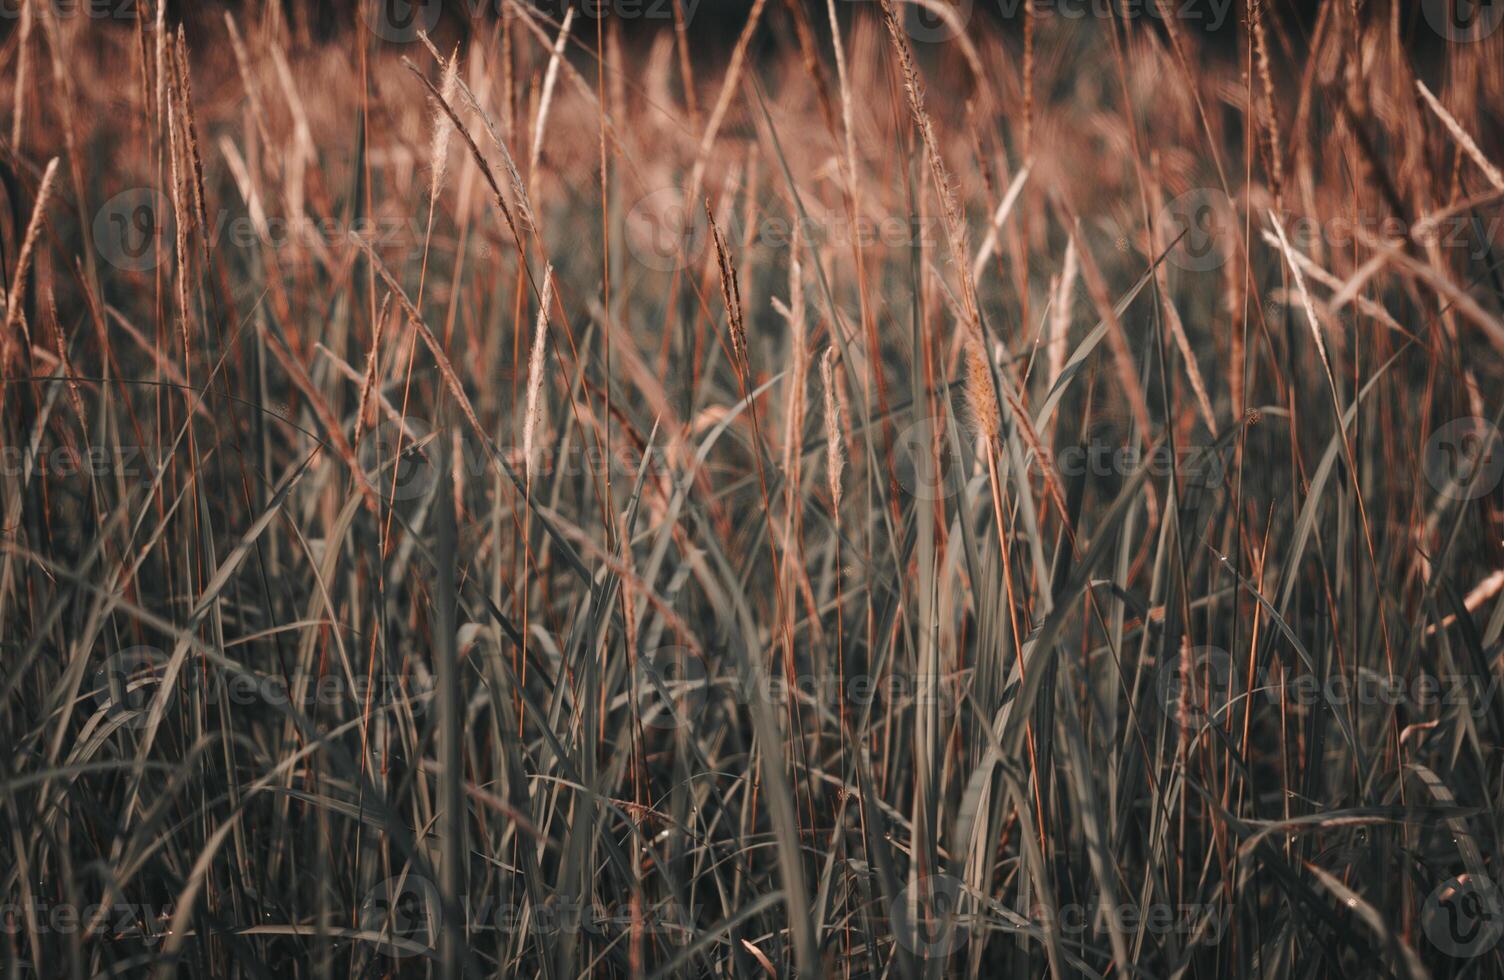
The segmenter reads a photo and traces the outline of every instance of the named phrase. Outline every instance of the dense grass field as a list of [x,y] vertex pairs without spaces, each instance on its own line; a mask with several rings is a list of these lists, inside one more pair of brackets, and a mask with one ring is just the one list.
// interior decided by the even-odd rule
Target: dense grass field
[[5,977],[1336,977],[1500,977],[1504,963],[1504,7],[1447,0],[1342,2],[709,2],[237,4],[7,2],[0,20],[0,963]]

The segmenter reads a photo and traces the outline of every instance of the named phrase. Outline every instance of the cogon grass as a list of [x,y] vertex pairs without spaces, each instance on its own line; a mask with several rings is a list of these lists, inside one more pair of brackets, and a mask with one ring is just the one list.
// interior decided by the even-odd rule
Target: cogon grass
[[[1499,643],[1504,637],[1504,300],[1496,267],[1502,34],[1433,50],[1425,16],[1332,2],[1301,21],[1285,3],[1258,3],[1221,49],[1176,18],[1066,20],[1030,3],[1018,36],[950,5],[825,5],[823,18],[760,3],[734,15],[676,3],[664,34],[512,4],[457,31],[452,7],[414,36],[357,12],[328,31],[287,7],[254,4],[222,19],[147,3],[126,33],[29,4],[0,61],[0,102],[15,109],[0,167],[7,204],[0,465],[0,952],[7,971],[52,976],[1267,976],[1485,976],[1498,972]],[[941,233],[844,238],[810,216]],[[210,230],[244,215],[259,233],[223,249]],[[1379,213],[1401,233],[1332,236]],[[340,235],[394,219],[409,236]],[[1179,216],[1165,202],[1214,199],[1214,210]],[[719,58],[705,26],[731,17]]]

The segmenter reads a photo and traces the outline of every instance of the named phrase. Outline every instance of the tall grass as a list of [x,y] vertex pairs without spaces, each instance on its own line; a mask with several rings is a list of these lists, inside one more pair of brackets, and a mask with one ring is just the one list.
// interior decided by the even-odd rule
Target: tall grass
[[1207,41],[1173,12],[1075,18],[1030,1],[1009,24],[942,3],[746,4],[729,32],[705,31],[710,5],[666,4],[661,30],[508,0],[461,25],[453,8],[420,37],[362,7],[331,33],[295,4],[175,12],[147,0],[118,18],[87,18],[28,0],[1,46],[4,325],[0,353],[0,954],[8,976],[1148,976],[1494,976],[1504,969],[1504,782],[1504,269],[1504,32],[1451,38],[1414,4],[1254,4],[1233,10],[1232,43]]

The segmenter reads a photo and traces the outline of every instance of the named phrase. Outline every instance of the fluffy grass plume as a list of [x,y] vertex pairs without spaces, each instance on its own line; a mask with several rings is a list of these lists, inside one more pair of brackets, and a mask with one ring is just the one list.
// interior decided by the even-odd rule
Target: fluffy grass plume
[[1504,25],[1486,4],[1263,0],[1241,6],[1154,0],[1152,9],[950,2],[567,3],[113,4],[107,12],[25,0],[0,57],[0,598],[0,973],[7,977],[462,978],[1494,977],[1504,969]]

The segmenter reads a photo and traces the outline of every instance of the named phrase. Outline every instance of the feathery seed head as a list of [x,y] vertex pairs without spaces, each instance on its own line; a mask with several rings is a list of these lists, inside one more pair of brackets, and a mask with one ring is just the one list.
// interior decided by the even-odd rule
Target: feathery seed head
[[552,299],[553,283],[553,270],[550,264],[545,270],[533,342],[529,357],[529,368],[523,438],[524,460],[528,482],[531,482],[535,433],[542,409],[540,397],[545,356],[544,350],[547,338],[548,308]]
[[[449,142],[453,132],[453,124],[448,113],[440,106],[435,114],[431,155],[432,182],[430,192],[431,201],[437,198],[447,171]],[[458,75],[458,48],[446,63],[440,90],[444,103],[452,107],[457,93]]]
[[965,391],[972,418],[980,434],[991,443],[997,439],[1000,431],[1000,411],[986,354],[980,341],[969,337],[965,345],[965,354],[967,377]]
[[834,375],[835,349],[830,346],[822,357],[821,366],[824,400],[824,418],[827,447],[827,479],[834,510],[839,510],[843,490],[842,481],[845,457],[841,434],[839,410],[837,405],[838,389]]

